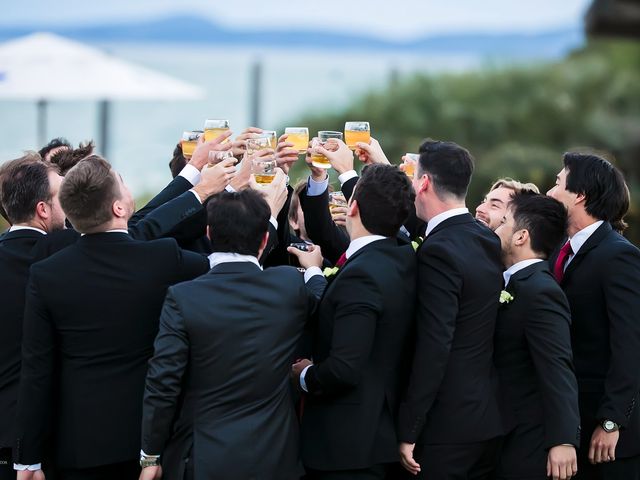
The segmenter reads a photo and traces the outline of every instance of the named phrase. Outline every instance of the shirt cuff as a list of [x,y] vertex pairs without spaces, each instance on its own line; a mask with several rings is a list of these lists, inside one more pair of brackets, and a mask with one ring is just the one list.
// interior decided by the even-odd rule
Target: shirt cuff
[[192,189],[190,190],[189,190],[196,198],[201,205],[203,202],[199,195],[195,192],[196,191]]
[[40,463],[29,465],[18,464],[14,463],[13,468],[17,471],[34,471],[41,470],[41,463]]
[[341,185],[341,186],[349,180],[358,176],[356,171],[354,170],[349,170],[338,176],[338,179]]
[[305,376],[307,371],[312,365],[309,365],[303,369],[300,376],[300,385],[303,390],[308,393],[308,391],[305,380]]
[[318,196],[322,194],[328,187],[329,181],[328,176],[324,180],[319,182],[314,180],[309,176],[307,184],[307,189],[306,196]]
[[312,277],[316,275],[323,275],[322,271],[319,267],[315,266],[313,266],[305,270],[304,276],[304,280],[306,284],[311,278]]
[[232,186],[229,183],[225,188],[226,191],[230,193],[235,193],[236,191],[236,189]]
[[141,448],[140,453],[140,455],[145,457],[152,458],[158,458],[161,456],[159,455],[152,455],[146,454]]
[[201,174],[199,170],[191,164],[187,164],[181,171],[178,176],[181,176],[191,183],[191,184],[195,186],[199,183],[201,178]]
[[269,220],[269,221],[277,231],[278,228],[278,222],[275,217],[271,216]]

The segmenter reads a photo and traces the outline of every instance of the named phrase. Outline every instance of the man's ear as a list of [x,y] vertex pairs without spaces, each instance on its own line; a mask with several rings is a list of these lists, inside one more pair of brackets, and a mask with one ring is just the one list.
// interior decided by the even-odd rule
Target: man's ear
[[530,236],[528,230],[524,229],[517,230],[519,231],[514,232],[514,241],[516,246],[522,246],[529,240]]
[[51,211],[50,207],[46,202],[42,201],[41,201],[36,204],[36,208],[35,210],[36,216],[42,219],[47,219],[50,217]]
[[582,194],[577,194],[575,199],[574,202],[575,205],[586,202],[586,197],[584,193],[580,193]]
[[359,215],[359,207],[357,201],[358,200],[352,200],[349,204],[347,210],[347,216],[353,217]]
[[206,235],[209,240],[211,240],[211,230],[208,224],[206,227]]
[[421,177],[417,193],[420,193],[428,191],[431,187],[432,181],[431,183],[431,178],[426,174],[425,174]]
[[127,208],[125,206],[121,200],[115,200],[113,204],[112,205],[112,211],[116,218],[126,218],[128,214]]

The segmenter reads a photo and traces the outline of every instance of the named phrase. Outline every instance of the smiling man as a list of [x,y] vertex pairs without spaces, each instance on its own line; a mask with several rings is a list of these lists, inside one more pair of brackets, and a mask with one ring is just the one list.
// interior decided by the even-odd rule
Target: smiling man
[[490,190],[476,209],[475,219],[486,225],[492,230],[496,230],[500,224],[506,212],[509,203],[515,194],[524,193],[539,193],[538,187],[532,183],[524,183],[507,177],[498,179],[491,187]]

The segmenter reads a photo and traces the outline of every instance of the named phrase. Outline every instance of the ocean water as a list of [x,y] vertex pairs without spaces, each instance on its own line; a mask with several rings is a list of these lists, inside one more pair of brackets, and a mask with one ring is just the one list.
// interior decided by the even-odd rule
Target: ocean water
[[[197,101],[118,101],[111,104],[109,159],[136,196],[153,193],[163,187],[170,179],[168,162],[183,130],[201,129],[206,118],[229,118],[233,132],[238,133],[249,125],[250,79],[251,65],[258,61],[262,66],[260,128],[277,129],[294,123],[304,112],[341,108],[365,91],[388,83],[393,72],[400,75],[422,72],[462,71],[478,67],[485,60],[468,56],[429,56],[362,53],[334,51],[309,51],[210,47],[158,44],[112,44],[102,46],[113,55],[203,87],[207,93],[205,98]],[[23,150],[37,149],[36,106],[33,101],[0,101],[0,162],[20,156]],[[96,102],[51,102],[47,111],[47,138],[64,136],[74,143],[98,138],[98,108]]]

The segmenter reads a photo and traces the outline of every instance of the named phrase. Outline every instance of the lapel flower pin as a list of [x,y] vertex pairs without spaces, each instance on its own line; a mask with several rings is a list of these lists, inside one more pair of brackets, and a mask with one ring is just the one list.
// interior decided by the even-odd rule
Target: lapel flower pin
[[417,236],[415,240],[411,242],[412,248],[413,246],[414,251],[418,251],[417,250],[423,242],[424,240],[424,238],[420,236]]
[[512,294],[505,290],[502,290],[500,294],[499,301],[500,304],[507,304],[514,300],[514,298]]
[[337,274],[339,270],[339,267],[333,267],[331,268],[327,267],[323,270],[323,274],[325,278],[328,278],[333,276]]

